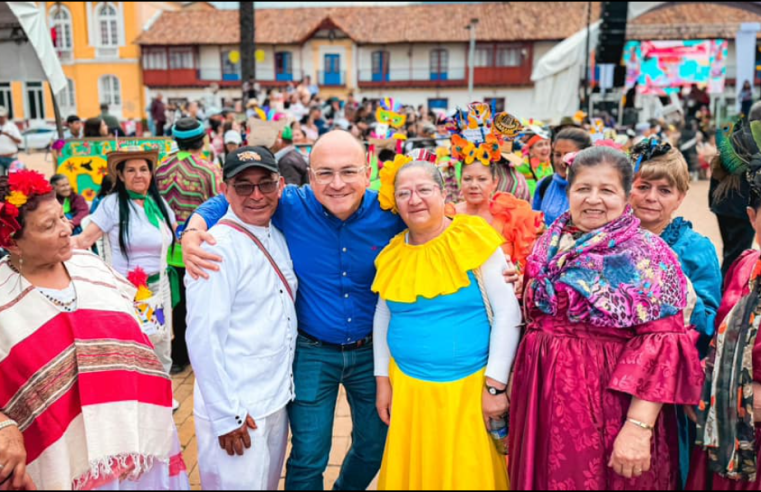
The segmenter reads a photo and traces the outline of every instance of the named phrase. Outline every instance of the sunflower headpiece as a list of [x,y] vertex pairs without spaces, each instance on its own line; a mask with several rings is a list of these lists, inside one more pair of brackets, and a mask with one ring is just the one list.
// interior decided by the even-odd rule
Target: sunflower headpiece
[[518,119],[506,112],[496,114],[494,104],[490,105],[479,101],[468,106],[467,110],[458,110],[456,114],[458,133],[452,136],[452,144],[451,153],[453,158],[462,162],[466,165],[471,165],[478,161],[486,167],[501,159],[500,148],[504,141],[518,138],[524,127]]

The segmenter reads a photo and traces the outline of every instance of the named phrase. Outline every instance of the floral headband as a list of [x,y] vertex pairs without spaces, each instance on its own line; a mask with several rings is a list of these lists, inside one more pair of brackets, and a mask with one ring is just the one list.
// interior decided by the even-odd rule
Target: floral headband
[[493,134],[488,134],[485,142],[477,146],[475,143],[468,141],[459,135],[452,136],[452,147],[451,152],[453,157],[467,165],[471,165],[478,161],[485,166],[490,166],[492,162],[498,161],[501,156],[500,150],[501,144],[500,138]]
[[52,193],[53,189],[43,175],[37,172],[28,170],[22,170],[12,174],[8,177],[9,193],[0,204],[0,247],[6,248],[12,245],[14,236],[21,228],[18,218],[20,214],[20,210],[31,198]]
[[381,186],[379,192],[379,201],[382,209],[388,211],[398,214],[398,209],[396,204],[395,189],[395,185],[396,177],[400,169],[414,161],[413,157],[410,157],[403,154],[397,154],[393,161],[386,162],[379,173],[379,178],[381,182]]

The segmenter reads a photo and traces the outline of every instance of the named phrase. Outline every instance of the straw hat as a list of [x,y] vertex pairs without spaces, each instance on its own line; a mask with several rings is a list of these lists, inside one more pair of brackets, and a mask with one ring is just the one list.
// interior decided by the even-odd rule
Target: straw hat
[[141,148],[125,148],[109,153],[107,157],[108,171],[109,175],[114,179],[118,179],[118,174],[116,168],[120,164],[130,160],[144,160],[148,162],[152,173],[155,172],[159,159],[159,150],[147,151]]

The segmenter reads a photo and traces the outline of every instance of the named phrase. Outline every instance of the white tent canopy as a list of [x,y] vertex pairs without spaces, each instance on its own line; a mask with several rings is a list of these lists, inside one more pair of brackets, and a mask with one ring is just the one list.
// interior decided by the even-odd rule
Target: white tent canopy
[[35,81],[48,80],[53,93],[57,94],[67,87],[66,79],[51,39],[51,33],[47,26],[44,10],[40,9],[35,2],[0,2],[0,67],[0,80],[9,81]]
[[[586,49],[587,30],[583,29],[553,48],[539,60],[533,71],[535,116],[549,120],[556,120],[574,113],[578,110],[580,84],[587,58],[592,51],[596,49],[600,26],[599,20],[590,27],[589,53]],[[629,22],[650,11],[660,8],[667,8],[681,2],[629,2],[628,17]],[[712,2],[744,9],[761,14],[761,2]]]

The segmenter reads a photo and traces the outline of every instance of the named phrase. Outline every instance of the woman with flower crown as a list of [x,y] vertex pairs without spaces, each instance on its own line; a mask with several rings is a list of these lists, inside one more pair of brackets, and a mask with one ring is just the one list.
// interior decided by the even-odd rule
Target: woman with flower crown
[[90,252],[72,250],[70,227],[48,181],[36,172],[22,171],[0,179],[0,246],[10,252],[10,256],[0,262],[0,484],[0,489],[95,490],[189,490],[189,485],[172,414],[172,383],[160,364],[133,308],[136,288]]
[[[518,131],[517,127],[509,128],[505,123],[515,119],[507,113],[502,113],[495,118],[484,122],[478,131],[460,126],[460,132],[452,137],[452,154],[463,163],[460,184],[461,196],[464,200],[456,204],[448,203],[445,213],[450,217],[461,215],[479,216],[486,220],[505,240],[502,250],[515,265],[517,272],[522,272],[526,259],[532,251],[535,242],[545,229],[542,213],[533,211],[529,202],[521,199],[510,193],[497,193],[498,181],[498,168],[502,155],[501,149],[505,142],[510,140]],[[479,105],[470,106],[468,115],[472,114]]]
[[377,275],[372,289],[379,294],[374,330],[377,407],[381,419],[390,426],[378,486],[380,490],[507,490],[508,482],[505,461],[490,438],[489,427],[504,419],[509,407],[506,389],[519,336],[520,310],[513,288],[502,276],[507,264],[501,249],[503,238],[482,218],[463,215],[450,219],[445,216],[444,182],[436,166],[429,162],[398,159],[381,170],[381,207],[398,212],[409,229],[393,239],[376,260]]

